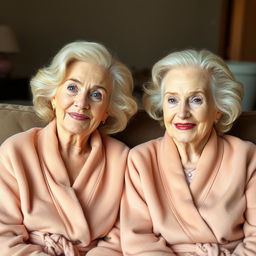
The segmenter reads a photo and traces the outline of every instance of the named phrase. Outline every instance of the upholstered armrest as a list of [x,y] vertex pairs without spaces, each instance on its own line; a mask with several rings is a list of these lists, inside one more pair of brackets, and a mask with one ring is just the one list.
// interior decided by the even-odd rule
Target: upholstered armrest
[[46,124],[42,121],[40,119],[35,113],[32,106],[27,106],[8,104],[0,104],[0,144],[7,138],[12,135],[16,133],[21,132],[33,127],[41,127],[45,125]]

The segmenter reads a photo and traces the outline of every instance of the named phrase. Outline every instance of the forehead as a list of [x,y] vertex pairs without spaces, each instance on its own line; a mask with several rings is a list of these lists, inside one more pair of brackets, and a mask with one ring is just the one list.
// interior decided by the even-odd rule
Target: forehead
[[83,61],[72,61],[67,67],[65,76],[65,80],[69,79],[70,78],[74,78],[82,82],[89,82],[100,84],[107,83],[111,81],[111,77],[107,69],[99,65],[85,62]]
[[163,86],[164,92],[187,92],[189,93],[195,91],[202,91],[207,92],[210,88],[210,74],[208,70],[197,68],[199,67],[178,67],[176,68],[172,68],[172,69],[168,71],[163,80]]

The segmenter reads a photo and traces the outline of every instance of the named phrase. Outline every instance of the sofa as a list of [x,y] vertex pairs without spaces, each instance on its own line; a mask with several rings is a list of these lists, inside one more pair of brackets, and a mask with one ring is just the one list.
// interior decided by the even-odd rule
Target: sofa
[[[21,132],[33,127],[42,127],[46,125],[35,113],[32,106],[26,105],[19,105],[4,103],[0,103],[0,144],[7,138],[12,135],[16,133]],[[150,118],[145,111],[139,110],[135,116],[130,120],[126,129],[122,132],[118,133],[112,136],[122,141],[130,147],[133,147],[139,144],[158,137],[164,135],[164,128],[160,126],[158,122]],[[256,111],[251,111],[247,112],[243,112],[234,124],[229,134],[239,137],[242,139],[252,141],[250,142],[256,143]]]

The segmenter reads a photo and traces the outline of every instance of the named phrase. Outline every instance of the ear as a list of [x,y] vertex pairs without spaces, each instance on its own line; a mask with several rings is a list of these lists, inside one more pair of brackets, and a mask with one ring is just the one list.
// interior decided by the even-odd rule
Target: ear
[[56,101],[54,96],[51,100],[51,104],[53,109],[55,109],[56,105]]
[[218,110],[217,110],[215,119],[215,123],[218,123],[221,117],[222,117],[222,113]]
[[109,115],[108,112],[105,112],[102,119],[102,122],[105,122]]

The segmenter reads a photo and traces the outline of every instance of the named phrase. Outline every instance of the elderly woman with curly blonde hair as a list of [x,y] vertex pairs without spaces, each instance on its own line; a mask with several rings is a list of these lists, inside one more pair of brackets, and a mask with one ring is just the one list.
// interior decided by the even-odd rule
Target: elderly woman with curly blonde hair
[[145,107],[150,116],[164,124],[166,131],[163,137],[145,143],[136,147],[130,151],[128,158],[128,171],[126,177],[126,186],[121,205],[121,238],[124,255],[162,256],[167,255],[222,256],[226,255],[243,256],[256,256],[256,145],[232,136],[225,135],[241,112],[242,86],[233,77],[229,69],[221,58],[206,50],[186,50],[172,53],[155,64],[152,71],[152,83],[145,87]]
[[128,121],[136,111],[137,106],[132,96],[133,82],[131,74],[128,68],[113,58],[105,47],[98,43],[79,41],[65,45],[56,55],[49,66],[41,69],[31,80],[34,106],[39,116],[50,123],[45,128],[34,128],[7,139],[0,149],[0,234],[1,256],[56,255],[74,256],[83,255],[120,255],[120,250],[118,222],[119,206],[122,193],[128,150],[127,146],[106,135],[122,131],[126,126]]

